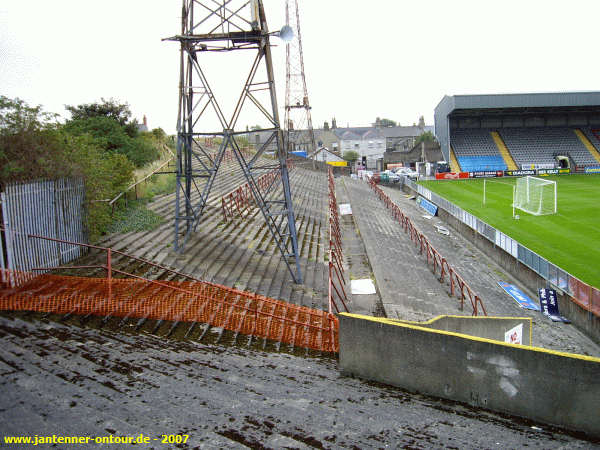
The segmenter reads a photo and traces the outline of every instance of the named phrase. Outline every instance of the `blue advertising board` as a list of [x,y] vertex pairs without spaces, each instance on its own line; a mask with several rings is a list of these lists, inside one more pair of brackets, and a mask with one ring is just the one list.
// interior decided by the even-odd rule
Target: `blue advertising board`
[[540,311],[540,307],[534,302],[524,293],[520,289],[513,285],[505,282],[498,282],[499,286],[503,288],[507,294],[509,294],[519,305],[522,308],[538,311]]
[[422,208],[433,216],[437,214],[438,207],[434,204],[426,199],[420,196],[419,196],[416,201],[417,204]]
[[587,166],[589,167],[585,167],[585,173],[587,174],[596,173],[600,173],[600,166]]

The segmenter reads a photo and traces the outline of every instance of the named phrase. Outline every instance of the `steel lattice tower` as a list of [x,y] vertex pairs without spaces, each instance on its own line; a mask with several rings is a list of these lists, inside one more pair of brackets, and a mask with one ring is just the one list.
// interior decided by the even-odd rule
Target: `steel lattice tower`
[[[232,152],[240,166],[274,241],[295,282],[302,283],[296,230],[287,163],[287,153],[284,147],[278,111],[269,34],[262,0],[183,0],[181,34],[165,39],[180,42],[180,74],[177,153],[175,224],[174,246],[176,251],[182,251],[193,231],[197,228],[205,211],[210,192],[226,152]],[[226,116],[206,74],[208,70],[206,58],[209,53],[223,60],[243,51],[256,53],[252,63],[247,69],[248,75],[231,116]],[[235,131],[240,115],[248,105],[254,105],[258,113],[270,125],[261,131],[268,134],[267,141],[252,154],[242,152],[239,140],[247,131]],[[259,176],[275,169],[280,175],[268,186],[259,186]],[[208,136],[220,139],[219,149],[212,153],[201,139]],[[218,118],[219,130],[207,129],[205,118],[209,111]],[[273,150],[275,157],[271,163],[260,157],[266,149]],[[223,71],[232,66],[237,72],[246,70],[241,65],[229,66],[218,64],[216,69]]]
[[285,126],[288,151],[305,151],[309,157],[314,156],[316,147],[311,115],[311,111],[305,77],[302,44],[300,25],[298,4],[297,0],[286,0],[286,24],[291,27],[296,38],[286,44],[286,91],[285,114]]

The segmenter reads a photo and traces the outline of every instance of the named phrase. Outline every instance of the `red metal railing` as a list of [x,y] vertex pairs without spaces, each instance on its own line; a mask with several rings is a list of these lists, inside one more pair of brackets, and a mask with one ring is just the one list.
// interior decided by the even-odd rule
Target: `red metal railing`
[[[230,149],[228,149],[223,153],[222,162],[231,162],[236,160],[234,152]],[[240,148],[241,153],[245,156],[243,157],[248,157],[254,155],[254,154],[253,150],[252,152],[249,147],[243,147],[245,148]],[[215,152],[209,153],[210,157],[214,160],[215,160],[218,153],[216,150]]]
[[470,302],[472,309],[472,316],[478,316],[480,309],[487,317],[487,313],[481,299],[440,253],[430,244],[426,236],[421,233],[413,224],[409,217],[404,214],[400,209],[374,181],[370,179],[369,184],[379,198],[391,212],[394,218],[399,222],[411,239],[419,249],[420,254],[425,253],[428,264],[432,264],[433,268],[433,272],[437,275],[439,268],[439,281],[444,284],[447,274],[450,287],[451,295],[459,297],[461,304],[461,310],[463,309],[465,298]]
[[[0,310],[17,310],[42,311],[47,313],[110,316],[127,318],[131,317],[178,322],[203,322],[235,332],[326,352],[338,352],[338,319],[329,312],[303,307],[267,297],[200,280],[144,259],[131,256],[114,249],[28,234],[28,238],[45,240],[81,246],[106,253],[106,264],[79,266],[34,268],[33,271],[44,272],[50,270],[101,269],[106,271],[106,278],[89,278],[48,274],[36,275],[32,272],[26,273],[2,270],[0,280],[18,280],[20,283],[0,282]],[[151,280],[115,267],[114,255],[121,256],[120,263],[126,267],[134,261],[165,272],[167,276],[182,278],[186,281]]]
[[340,312],[336,298],[340,301],[346,312],[348,312],[347,303],[348,299],[345,289],[345,281],[343,265],[343,261],[341,231],[339,223],[339,215],[337,201],[335,193],[335,186],[333,174],[333,170],[329,167],[328,172],[329,206],[329,248],[328,252],[329,264],[328,294],[329,312],[332,313],[334,308],[336,313]]
[[[247,210],[255,205],[255,200],[250,187],[247,182],[229,193],[221,197],[221,208],[224,220],[232,219],[236,215],[244,218],[244,214]],[[276,180],[280,177],[281,173],[279,169],[274,169],[258,177],[256,181],[259,191],[264,194],[273,186]],[[290,170],[294,167],[292,162],[288,161],[287,165]]]

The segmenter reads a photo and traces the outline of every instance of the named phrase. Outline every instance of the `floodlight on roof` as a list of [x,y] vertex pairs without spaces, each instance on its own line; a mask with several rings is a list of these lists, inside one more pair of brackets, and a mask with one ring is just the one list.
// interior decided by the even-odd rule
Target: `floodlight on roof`
[[276,35],[285,42],[290,42],[294,37],[294,32],[292,28],[288,25],[284,25],[281,29]]

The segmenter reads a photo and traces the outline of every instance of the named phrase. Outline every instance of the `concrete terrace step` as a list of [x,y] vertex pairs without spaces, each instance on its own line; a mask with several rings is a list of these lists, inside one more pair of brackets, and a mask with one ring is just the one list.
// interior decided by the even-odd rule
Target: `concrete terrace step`
[[[59,431],[64,436],[79,436],[84,429],[89,436],[137,436],[141,434],[160,439],[160,433],[187,434],[189,448],[224,448],[255,447],[281,448],[378,447],[387,442],[396,447],[487,448],[500,441],[505,448],[535,447],[544,448],[592,448],[594,444],[551,429],[540,432],[523,421],[449,402],[412,394],[350,377],[340,377],[337,361],[326,358],[307,358],[234,346],[205,344],[194,341],[180,341],[146,334],[128,335],[67,325],[0,317],[0,370],[5,388],[0,399],[0,419],[4,435],[31,436],[51,436]],[[163,430],[154,430],[158,423]]]
[[[297,226],[301,266],[305,282],[300,287],[294,284],[259,210],[251,209],[245,218],[236,217],[228,222],[223,221],[220,209],[215,205],[210,204],[196,232],[192,234],[182,254],[173,252],[171,243],[173,238],[173,194],[158,200],[159,205],[155,210],[167,219],[160,227],[152,231],[111,236],[104,244],[137,257],[159,262],[165,266],[201,279],[250,291],[302,305],[320,308],[327,308],[325,275],[328,271],[324,259],[325,236],[327,212],[327,187],[325,174],[296,168],[290,174]],[[165,272],[145,266],[142,270],[144,274],[155,278],[172,277]],[[104,255],[91,254],[81,259],[87,264],[103,264]],[[114,260],[115,268],[128,261],[115,254]],[[221,184],[219,193],[231,190],[231,185]],[[135,264],[130,264],[127,270],[139,275]],[[103,270],[93,272],[97,276],[103,276]]]
[[448,296],[444,285],[439,283],[402,228],[392,217],[381,201],[376,196],[367,184],[361,181],[346,180],[346,182],[354,216],[364,242],[371,265],[380,291],[383,304],[388,317],[412,320],[419,320],[441,314],[455,314],[460,313],[457,300]]

